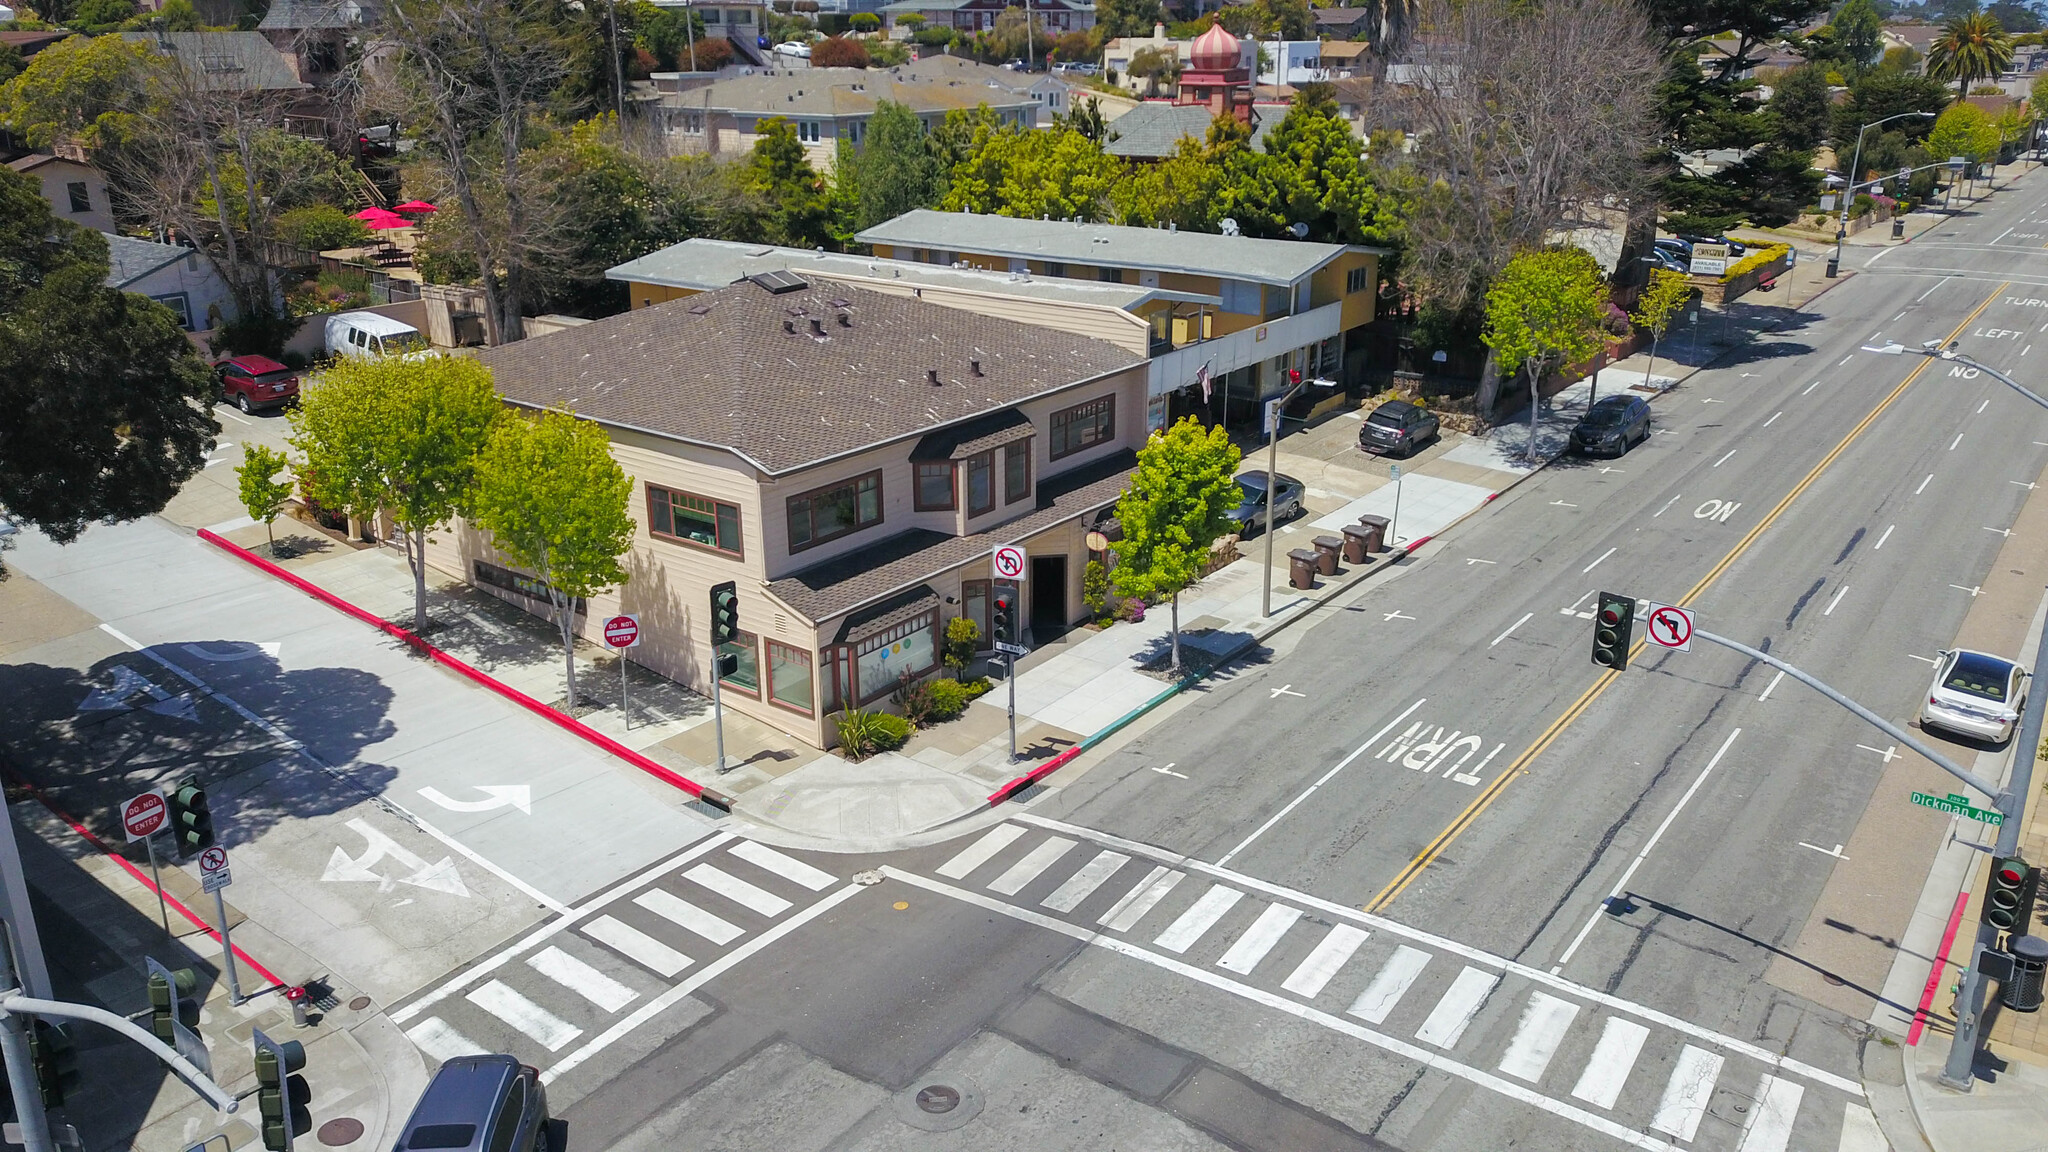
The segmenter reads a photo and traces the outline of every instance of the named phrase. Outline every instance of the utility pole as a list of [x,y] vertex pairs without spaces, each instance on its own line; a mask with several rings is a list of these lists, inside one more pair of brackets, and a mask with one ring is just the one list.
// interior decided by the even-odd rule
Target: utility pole
[[1274,498],[1277,468],[1277,438],[1284,408],[1306,385],[1306,377],[1294,382],[1292,388],[1276,401],[1268,401],[1267,421],[1268,459],[1266,474],[1264,536],[1264,566],[1262,586],[1262,617],[1270,617],[1275,523]]
[[[56,1152],[42,1100],[42,1094],[34,1073],[23,1017],[11,1011],[0,1011],[0,1058],[4,1058],[9,1089],[15,1102],[24,1145],[29,1152]],[[18,996],[22,991],[15,973],[11,948],[0,945],[0,1000]]]

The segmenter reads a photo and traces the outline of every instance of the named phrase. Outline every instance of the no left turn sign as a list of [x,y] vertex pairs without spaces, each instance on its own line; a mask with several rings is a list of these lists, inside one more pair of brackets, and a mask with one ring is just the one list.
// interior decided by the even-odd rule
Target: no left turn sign
[[1665,648],[1680,651],[1691,651],[1694,626],[1694,614],[1689,610],[1673,606],[1653,604],[1647,618],[1647,633],[1649,641]]
[[992,557],[993,570],[997,577],[1006,580],[1018,580],[1023,578],[1025,569],[1025,552],[1014,544],[995,547]]

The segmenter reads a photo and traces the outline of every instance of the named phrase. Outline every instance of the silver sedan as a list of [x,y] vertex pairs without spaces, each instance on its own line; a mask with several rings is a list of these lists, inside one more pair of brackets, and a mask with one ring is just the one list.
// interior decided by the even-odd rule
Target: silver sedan
[[1973,650],[1959,649],[1943,652],[1925,702],[1921,709],[1922,728],[1933,727],[1993,743],[2002,743],[2013,736],[2027,692],[2028,671],[2010,660]]

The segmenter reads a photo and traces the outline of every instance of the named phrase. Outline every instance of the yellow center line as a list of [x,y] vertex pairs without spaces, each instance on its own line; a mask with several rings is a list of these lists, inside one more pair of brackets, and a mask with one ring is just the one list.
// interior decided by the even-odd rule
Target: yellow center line
[[[1541,754],[1619,677],[1616,671],[1606,671],[1546,727],[1544,731],[1378,893],[1362,907],[1367,912],[1381,912],[1411,884],[1435,859],[1498,798],[1512,780],[1528,773],[1528,765]],[[1798,497],[1817,480],[1934,361],[1925,359],[1851,430],[1775,507],[1736,544],[1677,604],[1688,607],[1737,561]],[[2011,283],[2001,283],[1951,332],[1945,343],[1956,339]],[[1631,650],[1631,659],[1646,647],[1646,641],[1638,638]]]

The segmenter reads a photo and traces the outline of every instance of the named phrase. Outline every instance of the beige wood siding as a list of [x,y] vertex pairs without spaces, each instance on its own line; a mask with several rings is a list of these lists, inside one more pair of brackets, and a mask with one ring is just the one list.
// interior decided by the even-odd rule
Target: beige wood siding
[[845,275],[833,270],[806,269],[806,276],[844,281],[874,291],[916,298],[937,305],[1049,328],[1075,335],[1100,339],[1142,356],[1147,350],[1146,323],[1122,309],[943,286],[920,285],[892,278],[873,278]]

